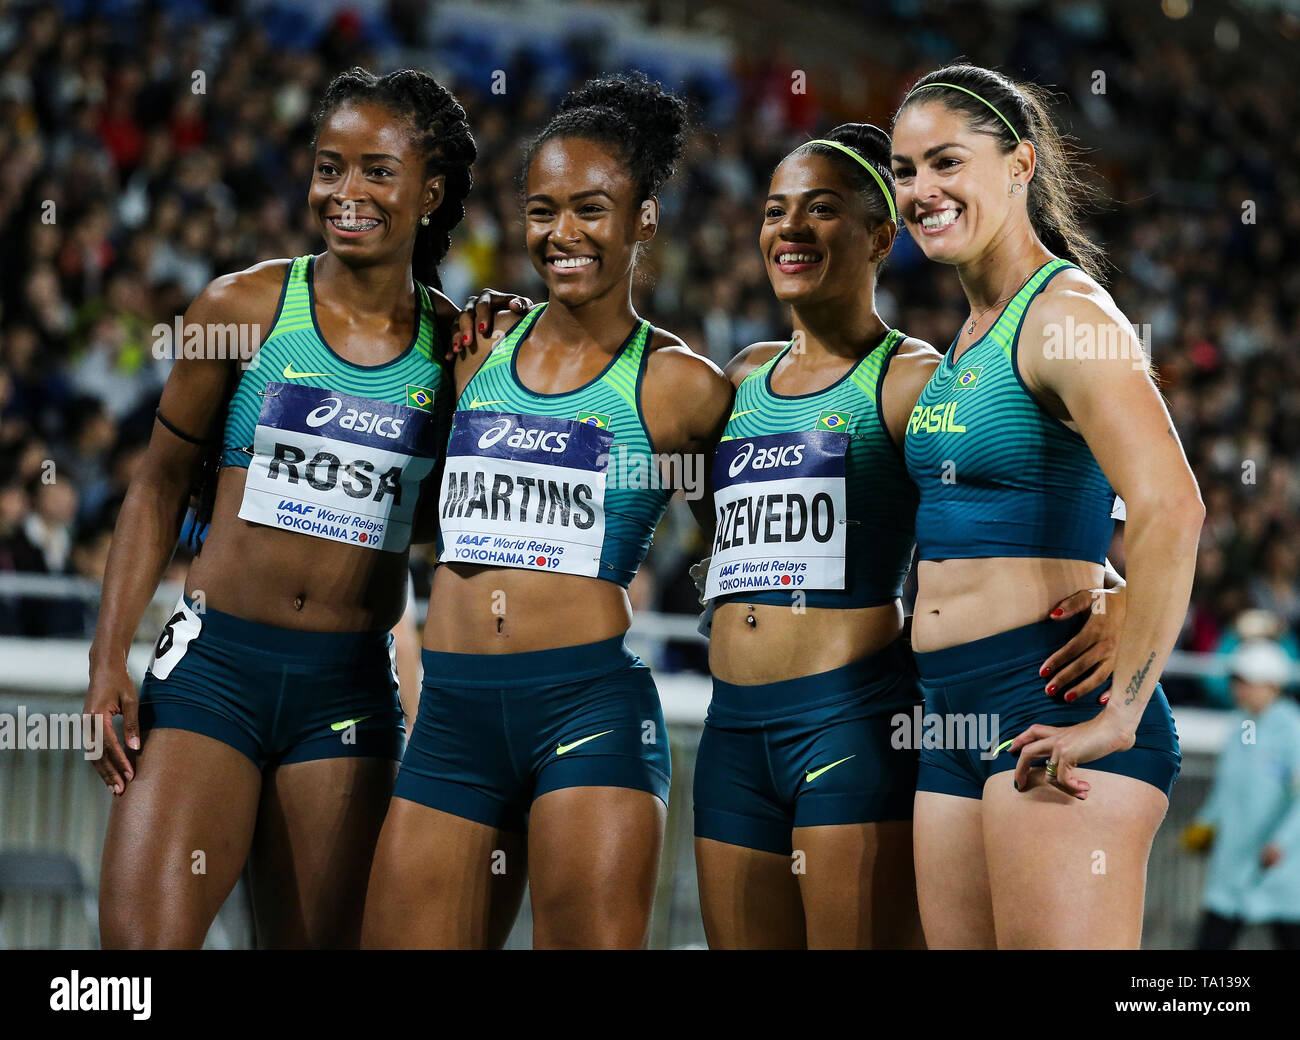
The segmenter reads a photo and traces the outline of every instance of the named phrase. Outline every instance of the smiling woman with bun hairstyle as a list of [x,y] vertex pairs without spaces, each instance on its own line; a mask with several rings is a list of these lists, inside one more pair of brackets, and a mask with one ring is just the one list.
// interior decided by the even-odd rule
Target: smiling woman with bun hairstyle
[[716,529],[704,593],[714,606],[710,645],[713,695],[696,762],[694,800],[697,869],[708,941],[715,948],[920,946],[911,854],[911,816],[917,766],[916,749],[890,747],[891,718],[921,703],[905,637],[900,592],[910,564],[916,494],[901,460],[902,435],[911,405],[940,358],[932,347],[888,326],[875,309],[875,280],[897,233],[887,134],[872,125],[848,124],[794,150],[773,171],[759,241],[774,292],[791,309],[794,331],[790,341],[755,343],[727,366],[737,394],[714,467]]
[[440,551],[424,638],[425,683],[417,721],[378,849],[367,905],[364,942],[376,946],[484,947],[504,942],[528,881],[537,947],[638,947],[646,944],[663,835],[671,764],[662,711],[650,671],[623,643],[632,616],[627,591],[674,489],[656,470],[656,455],[705,454],[721,432],[731,400],[731,385],[715,366],[634,312],[630,296],[636,256],[659,228],[658,191],[682,154],[687,126],[685,102],[638,75],[599,79],[572,93],[524,154],[525,248],[548,289],[549,302],[532,309],[503,339],[482,342],[455,361],[456,404],[440,507]]

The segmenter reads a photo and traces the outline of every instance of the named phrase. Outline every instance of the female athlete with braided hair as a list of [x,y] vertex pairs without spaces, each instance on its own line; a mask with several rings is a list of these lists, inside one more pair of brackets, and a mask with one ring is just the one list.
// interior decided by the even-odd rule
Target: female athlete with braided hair
[[[198,947],[246,862],[250,865],[257,937],[263,946],[356,946],[372,856],[403,748],[403,714],[390,664],[388,632],[403,612],[409,543],[432,538],[434,470],[445,431],[448,396],[441,356],[458,309],[435,288],[451,230],[462,218],[476,149],[463,108],[426,73],[406,69],[380,78],[355,68],[331,81],[316,113],[315,164],[308,199],[327,246],[322,254],[268,262],[214,280],[188,308],[186,326],[245,323],[263,330],[258,354],[243,371],[235,360],[177,360],[164,391],[147,457],[127,496],[113,541],[91,661],[87,713],[125,716],[125,750],[105,725],[107,749],[97,768],[115,795],[103,856],[99,926],[104,947]],[[210,446],[221,452],[210,527],[137,697],[125,664],[133,634],[173,552],[196,470]],[[431,508],[418,509],[426,487]]]
[[[1186,612],[1203,509],[1195,482],[1130,324],[1098,281],[1100,249],[1083,234],[1072,206],[1084,191],[1053,122],[1044,91],[979,67],[957,64],[922,77],[896,114],[892,144],[899,214],[929,259],[956,267],[972,313],[921,394],[908,422],[904,458],[920,493],[915,529],[919,558],[913,641],[928,713],[993,721],[1008,743],[991,759],[960,748],[922,748],[914,822],[918,893],[926,940],[931,947],[1137,947],[1140,941],[1148,854],[1180,766],[1178,739],[1158,680]],[[1114,657],[1114,682],[1063,704],[1044,700],[1039,665],[1076,628],[1039,620],[1053,602],[1072,589],[1097,587],[1110,534],[1114,490],[1126,503],[1127,606]]]
[[600,79],[571,94],[525,155],[526,248],[549,289],[549,303],[533,309],[488,351],[461,356],[455,365],[456,404],[439,509],[440,550],[425,635],[424,684],[419,713],[378,847],[366,907],[365,945],[486,947],[504,942],[528,880],[537,947],[637,947],[646,942],[666,815],[670,759],[660,702],[648,669],[622,643],[632,616],[626,591],[674,488],[656,471],[657,455],[704,455],[722,431],[732,397],[730,383],[715,366],[634,313],[630,290],[637,252],[658,228],[657,188],[669,177],[685,143],[685,104],[641,76]]

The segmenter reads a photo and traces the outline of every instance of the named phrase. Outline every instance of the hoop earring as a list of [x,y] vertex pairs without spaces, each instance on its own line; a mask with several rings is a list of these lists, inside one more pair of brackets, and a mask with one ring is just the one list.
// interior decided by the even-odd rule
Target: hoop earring
[[1017,196],[1023,193],[1025,187],[1023,183],[1019,182],[1013,182],[1009,187],[1008,194]]
[[427,213],[420,218],[420,223],[424,226],[428,226],[430,222],[430,217]]

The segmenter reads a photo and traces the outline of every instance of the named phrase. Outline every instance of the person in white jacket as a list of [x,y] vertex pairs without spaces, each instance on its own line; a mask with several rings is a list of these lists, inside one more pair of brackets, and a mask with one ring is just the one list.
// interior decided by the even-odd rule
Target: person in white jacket
[[1234,699],[1243,713],[1222,752],[1210,795],[1184,836],[1184,844],[1193,849],[1211,848],[1197,949],[1230,949],[1245,924],[1268,924],[1278,945],[1285,949],[1300,949],[1300,705],[1282,692],[1290,677],[1291,663],[1284,651],[1271,640],[1250,640],[1237,648],[1230,666]]

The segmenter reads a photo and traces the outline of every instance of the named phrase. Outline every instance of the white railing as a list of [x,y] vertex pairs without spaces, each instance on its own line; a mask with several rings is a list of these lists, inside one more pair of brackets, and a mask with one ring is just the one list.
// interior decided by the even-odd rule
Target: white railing
[[[27,639],[0,636],[0,662],[4,662],[0,685],[67,689],[85,683],[83,641],[74,639]],[[75,599],[97,605],[101,587],[90,579],[68,576],[0,572],[0,598]],[[708,640],[698,632],[695,615],[642,612],[636,616],[628,637],[642,645],[660,645],[669,641],[705,644]],[[1173,678],[1222,678],[1228,674],[1229,658],[1225,655],[1174,650],[1162,675]],[[168,611],[182,593],[181,583],[165,583],[159,586],[150,607]],[[141,676],[148,659],[147,646],[156,633],[141,631],[136,638],[144,641],[133,653],[133,662],[143,651],[145,664],[132,673]],[[417,618],[422,624],[428,608],[427,600],[416,600]],[[1291,683],[1300,683],[1300,662],[1292,662]],[[43,678],[42,682],[17,681],[34,675]]]

